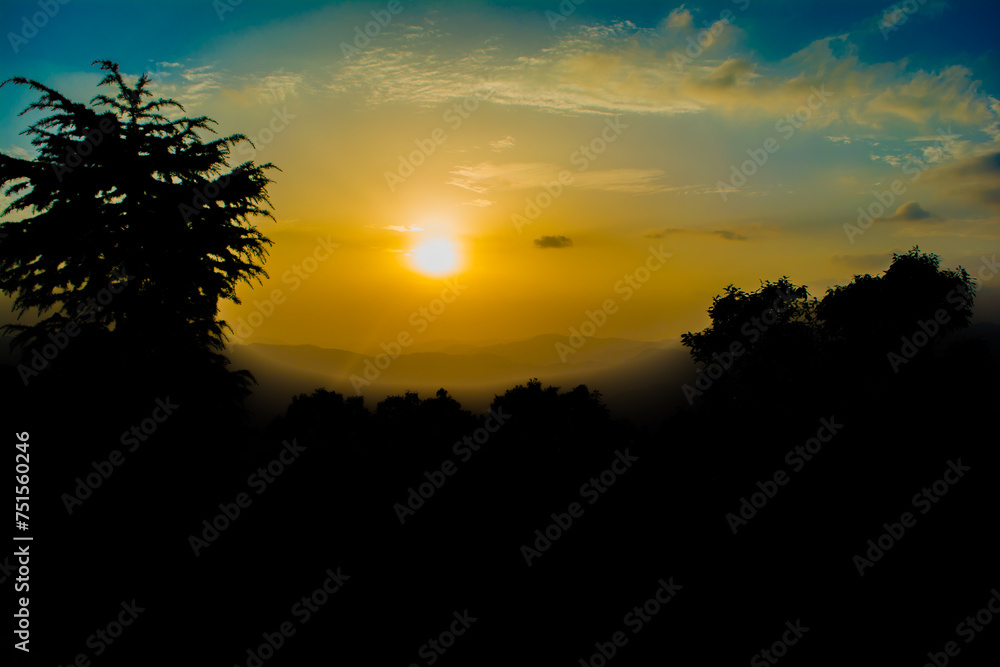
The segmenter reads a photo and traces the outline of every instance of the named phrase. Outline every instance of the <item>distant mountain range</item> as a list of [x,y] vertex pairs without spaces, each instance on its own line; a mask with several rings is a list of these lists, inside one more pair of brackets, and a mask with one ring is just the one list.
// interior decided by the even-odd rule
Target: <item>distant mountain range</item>
[[[370,410],[385,397],[415,390],[422,397],[430,397],[443,387],[468,410],[485,413],[494,396],[533,378],[567,390],[582,384],[600,392],[613,414],[642,425],[655,426],[686,403],[681,387],[695,379],[695,367],[688,350],[677,341],[646,342],[617,338],[587,338],[585,344],[561,361],[555,344],[568,344],[565,336],[549,334],[512,342],[492,342],[477,345],[452,341],[435,341],[410,345],[396,359],[309,345],[252,344],[230,346],[231,369],[249,369],[259,382],[248,402],[256,423],[265,423],[285,411],[293,396],[323,388],[350,396],[361,394]],[[994,355],[1000,359],[1000,325],[981,321],[953,338],[984,338]],[[8,347],[10,337],[0,337],[0,364],[17,364]]]
[[[614,415],[653,427],[686,403],[681,387],[694,380],[696,367],[688,351],[677,341],[644,342],[619,338],[587,338],[585,344],[562,361],[556,349],[556,343],[568,344],[566,336],[547,334],[523,340],[476,345],[451,341],[437,341],[411,345],[396,359],[307,345],[299,346],[260,344],[233,347],[230,353],[234,368],[245,368],[253,372],[259,383],[248,403],[258,420],[268,420],[284,411],[294,394],[309,393],[320,387],[349,396],[358,395],[351,375],[365,380],[365,369],[369,368],[368,384],[357,383],[369,409],[387,396],[414,391],[427,398],[443,387],[466,408],[478,412],[485,412],[495,395],[533,378],[566,390],[584,383],[591,390],[599,390]],[[1000,359],[1000,325],[981,321],[952,339],[984,338],[995,356]],[[384,370],[373,366],[378,361],[385,365]]]
[[253,372],[259,383],[249,405],[265,420],[284,410],[293,395],[310,392],[320,387],[349,396],[363,394],[370,409],[387,396],[416,390],[422,397],[430,397],[443,387],[465,407],[476,412],[485,411],[495,395],[536,377],[546,386],[550,384],[569,389],[582,384],[601,393],[614,414],[652,425],[684,401],[680,387],[694,377],[694,367],[687,350],[672,342],[646,342],[615,338],[587,338],[585,344],[571,353],[564,352],[566,363],[561,360],[555,344],[567,344],[566,336],[542,335],[525,340],[481,345],[441,341],[412,345],[395,359],[308,345],[299,346],[259,344],[232,347],[230,354],[234,368],[245,368]]

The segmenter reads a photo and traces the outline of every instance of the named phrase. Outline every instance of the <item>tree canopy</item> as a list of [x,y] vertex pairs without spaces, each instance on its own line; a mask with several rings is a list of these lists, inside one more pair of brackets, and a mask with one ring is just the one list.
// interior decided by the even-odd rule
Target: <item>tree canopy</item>
[[810,299],[806,286],[796,286],[785,277],[774,283],[767,281],[757,291],[748,292],[729,285],[707,311],[713,323],[701,332],[687,332],[680,337],[695,361],[702,365],[697,382],[683,388],[691,403],[711,392],[712,404],[730,407],[738,403],[748,408],[764,402],[793,401],[802,396],[831,396],[853,391],[871,381],[895,374],[909,363],[925,345],[942,341],[947,334],[970,326],[976,286],[966,269],[941,270],[939,257],[914,248],[903,254],[894,254],[889,268],[880,275],[855,275],[851,284],[829,288],[822,300]]
[[65,331],[85,333],[97,338],[112,336],[116,347],[151,358],[193,351],[223,364],[227,361],[213,351],[225,347],[227,323],[218,318],[220,298],[238,303],[236,285],[267,276],[262,266],[271,242],[253,223],[256,217],[273,217],[267,193],[269,164],[226,164],[233,146],[249,138],[239,133],[203,142],[215,121],[205,116],[183,117],[184,107],[174,100],[154,97],[145,74],[129,85],[114,61],[95,61],[106,74],[97,87],[110,87],[110,94],[96,94],[86,106],[37,81],[16,77],[3,81],[41,92],[40,98],[21,113],[40,111],[45,115],[25,129],[38,153],[33,160],[0,153],[0,186],[12,200],[2,214],[16,218],[3,222],[4,239],[0,261],[0,291],[15,296],[13,306],[19,318],[33,309],[41,319],[37,323],[5,325],[4,333],[14,332],[16,346],[32,348]]

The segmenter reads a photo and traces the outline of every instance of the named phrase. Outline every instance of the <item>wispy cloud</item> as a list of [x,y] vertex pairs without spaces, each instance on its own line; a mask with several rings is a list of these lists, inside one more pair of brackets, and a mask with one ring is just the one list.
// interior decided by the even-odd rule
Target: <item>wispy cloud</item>
[[256,75],[247,75],[234,82],[236,86],[227,90],[228,93],[237,97],[250,104],[276,104],[284,101],[291,96],[298,95],[305,85],[305,75],[301,73],[288,73],[280,70],[276,73]]
[[479,193],[495,190],[508,190],[540,187],[545,183],[557,179],[559,173],[562,169],[559,165],[538,162],[534,163],[513,163],[495,164],[488,161],[472,165],[462,165],[455,168],[450,172],[452,177],[447,183]]
[[[497,191],[539,188],[558,179],[564,167],[549,163],[513,163],[495,164],[491,162],[483,162],[475,165],[463,165],[455,168],[448,183],[477,193]],[[581,189],[638,194],[648,194],[673,190],[674,186],[668,186],[664,180],[665,172],[658,169],[618,169],[589,171],[573,174],[572,180],[567,186]]]
[[489,145],[494,152],[499,152],[511,148],[515,145],[515,140],[513,136],[508,136],[502,139],[491,141]]
[[575,175],[572,185],[584,189],[637,194],[649,194],[668,191],[673,189],[664,181],[665,172],[658,169],[633,169],[624,168],[619,169],[596,171],[590,171]]
[[24,160],[28,160],[34,157],[30,152],[20,147],[16,146],[10,146],[2,150],[7,154]]
[[965,158],[927,172],[926,182],[946,194],[963,200],[986,205],[1000,209],[1000,151]]
[[[727,24],[705,55],[680,69],[672,57],[687,48],[694,26],[692,11],[683,5],[674,9],[659,27],[641,27],[627,20],[580,24],[540,41],[501,40],[488,37],[469,50],[459,31],[428,15],[388,26],[368,47],[350,59],[318,53],[313,64],[294,72],[283,69],[241,74],[204,65],[178,71],[177,98],[186,103],[202,103],[209,94],[221,93],[256,102],[307,93],[361,105],[402,104],[425,108],[439,107],[466,98],[476,98],[484,104],[521,107],[544,113],[577,116],[585,114],[632,115],[720,114],[739,119],[778,118],[806,104],[815,89],[831,90],[832,96],[811,118],[806,131],[829,129],[826,140],[847,145],[865,135],[898,143],[907,133],[924,139],[941,124],[951,123],[970,137],[970,128],[1000,142],[1000,101],[986,94],[969,68],[956,64],[937,70],[914,69],[907,60],[873,63],[860,60],[853,32],[821,37],[781,60],[747,57],[742,27]],[[515,146],[512,136],[489,141],[491,151],[505,151]],[[885,149],[877,159],[895,166],[905,163],[906,158]],[[872,28],[883,19],[884,12],[870,19]],[[922,18],[929,16],[930,2],[919,11]],[[178,63],[164,63],[164,69],[176,72]]]
[[711,231],[685,228],[666,228],[658,231],[646,234],[646,238],[658,239],[673,235],[715,236],[728,241],[747,241],[749,238],[731,230],[715,230]]
[[847,267],[856,272],[873,273],[878,273],[888,267],[891,262],[893,251],[882,253],[856,254],[836,254],[831,257],[831,261],[839,265]]
[[182,98],[190,103],[197,103],[205,99],[221,86],[219,73],[215,71],[212,65],[205,65],[191,68],[182,71],[181,76],[186,83],[182,90]]
[[905,203],[897,208],[893,214],[885,216],[878,219],[889,222],[909,222],[926,220],[929,221],[940,221],[940,218],[921,207],[919,203],[915,201],[911,201]]
[[685,8],[685,4],[672,10],[665,21],[667,27],[674,28],[687,28],[691,27],[693,20],[691,12]]

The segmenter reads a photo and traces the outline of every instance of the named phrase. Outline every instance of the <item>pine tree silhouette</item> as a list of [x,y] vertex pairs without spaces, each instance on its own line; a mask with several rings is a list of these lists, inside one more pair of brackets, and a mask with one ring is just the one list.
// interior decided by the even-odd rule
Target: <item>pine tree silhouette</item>
[[35,324],[10,324],[3,333],[16,333],[14,345],[28,352],[66,334],[90,341],[88,345],[75,343],[65,357],[78,357],[85,351],[117,366],[152,365],[178,377],[197,368],[228,385],[235,398],[244,396],[253,378],[246,372],[228,373],[223,355],[228,325],[218,317],[220,298],[238,303],[236,285],[266,276],[262,265],[271,241],[252,224],[255,216],[271,217],[265,172],[274,165],[247,162],[230,169],[227,162],[232,146],[249,139],[240,133],[204,142],[199,133],[210,132],[215,121],[206,117],[177,117],[185,108],[173,99],[153,98],[146,74],[130,87],[113,61],[94,61],[107,73],[98,86],[111,86],[115,94],[97,94],[87,107],[36,81],[18,77],[4,81],[42,92],[40,98],[23,111],[51,112],[24,130],[38,150],[36,159],[27,160],[0,153],[0,186],[15,197],[3,214],[28,214],[21,219],[3,222],[3,253],[0,257],[0,291],[15,297],[13,306],[19,318],[31,309],[43,318]]

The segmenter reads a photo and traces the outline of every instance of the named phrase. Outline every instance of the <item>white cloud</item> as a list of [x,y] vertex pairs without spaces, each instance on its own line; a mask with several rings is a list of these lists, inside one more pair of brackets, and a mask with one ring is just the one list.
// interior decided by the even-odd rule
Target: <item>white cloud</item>
[[666,26],[670,28],[687,28],[691,27],[693,20],[691,12],[685,8],[685,4],[672,10],[665,20]]
[[498,152],[511,148],[515,145],[515,140],[513,136],[508,136],[500,140],[491,141],[489,144],[493,151]]
[[280,71],[276,73],[251,78],[248,87],[256,93],[256,102],[264,104],[281,102],[291,95],[296,95],[298,90],[302,87],[304,80],[303,73],[285,73]]
[[9,155],[25,160],[29,160],[35,157],[32,153],[18,146],[11,146],[3,150],[3,152]]
[[[490,161],[473,165],[461,165],[451,172],[452,177],[448,183],[477,193],[539,188],[558,179],[564,168],[551,163],[517,163],[495,164]],[[623,168],[572,173],[573,181],[567,186],[581,189],[640,194],[645,194],[675,190],[664,182],[665,172],[657,169],[635,169]]]
[[606,191],[639,194],[650,194],[669,190],[663,179],[665,174],[662,170],[654,169],[615,169],[600,171],[590,171],[574,175],[573,185],[583,189],[601,190]]

